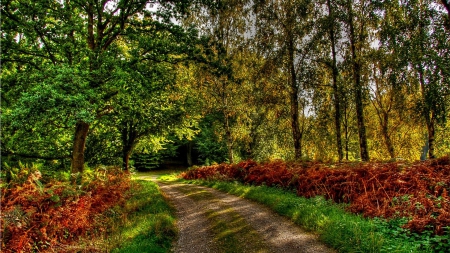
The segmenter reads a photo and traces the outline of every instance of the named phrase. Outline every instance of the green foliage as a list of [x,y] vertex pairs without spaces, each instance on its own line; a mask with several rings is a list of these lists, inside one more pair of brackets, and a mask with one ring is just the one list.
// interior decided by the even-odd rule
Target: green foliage
[[214,162],[218,162],[219,163],[225,161],[227,157],[226,155],[227,149],[225,141],[221,137],[217,135],[217,133],[221,127],[220,125],[217,125],[217,121],[215,121],[217,116],[209,115],[203,119],[203,120],[200,124],[200,132],[193,142],[195,142],[195,146],[199,153],[199,162],[203,164],[210,164]]
[[404,241],[405,245],[397,245],[397,249],[394,243],[393,245],[386,244],[383,248],[383,252],[395,252],[399,251],[404,252],[410,251],[414,252],[418,251],[429,252],[448,252],[450,249],[450,229],[448,226],[444,235],[433,235],[431,230],[426,230],[421,233],[414,233],[402,227],[407,224],[408,220],[407,218],[402,218],[387,220],[376,218],[373,221],[378,231],[383,234],[388,238],[388,241]]

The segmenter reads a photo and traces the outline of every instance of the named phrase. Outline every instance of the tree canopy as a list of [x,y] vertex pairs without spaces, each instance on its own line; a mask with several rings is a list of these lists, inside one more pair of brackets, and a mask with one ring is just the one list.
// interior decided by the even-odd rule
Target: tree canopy
[[15,160],[25,159],[60,160],[63,167],[69,162],[73,174],[83,172],[84,164],[121,163],[127,170],[131,155],[137,146],[154,146],[152,153],[174,144],[174,138],[194,152],[201,163],[231,161],[249,158],[260,160],[275,159],[370,160],[432,158],[450,153],[449,123],[450,65],[450,43],[449,10],[447,2],[406,0],[365,2],[357,0],[320,1],[290,0],[263,1],[229,0],[198,1],[96,0],[85,1],[11,0],[2,2],[1,68],[2,156]]

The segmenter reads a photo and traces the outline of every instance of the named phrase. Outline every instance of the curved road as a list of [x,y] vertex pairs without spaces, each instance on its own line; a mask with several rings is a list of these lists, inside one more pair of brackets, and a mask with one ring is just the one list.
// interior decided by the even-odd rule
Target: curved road
[[178,239],[174,246],[173,251],[177,253],[196,253],[211,252],[215,253],[226,252],[234,253],[241,252],[287,252],[291,253],[300,252],[336,252],[317,240],[317,236],[306,232],[289,220],[276,214],[268,208],[254,202],[208,188],[194,185],[175,183],[166,183],[153,179],[158,183],[162,191],[175,207],[177,212],[179,235]]

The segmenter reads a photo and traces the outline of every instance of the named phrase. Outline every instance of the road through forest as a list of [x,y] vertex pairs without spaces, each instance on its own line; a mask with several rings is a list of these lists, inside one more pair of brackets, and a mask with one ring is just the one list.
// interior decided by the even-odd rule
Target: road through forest
[[156,177],[150,178],[157,183],[163,192],[176,209],[177,221],[179,235],[172,252],[179,253],[197,253],[210,252],[214,253],[229,252],[237,253],[242,252],[262,252],[287,252],[291,253],[300,252],[336,252],[319,242],[316,235],[306,232],[285,217],[281,217],[268,208],[257,203],[212,189],[200,186],[180,183],[170,183],[156,180]]

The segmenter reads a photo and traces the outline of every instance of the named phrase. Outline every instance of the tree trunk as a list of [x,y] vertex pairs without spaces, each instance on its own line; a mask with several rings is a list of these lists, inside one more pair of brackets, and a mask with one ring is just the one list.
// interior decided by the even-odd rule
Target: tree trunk
[[388,124],[389,120],[389,117],[387,112],[385,112],[383,116],[383,119],[381,128],[382,136],[384,140],[385,144],[391,159],[394,159],[395,157],[395,152],[393,144],[389,134]]
[[338,72],[336,61],[336,47],[334,25],[334,16],[333,11],[330,0],[327,0],[328,11],[330,18],[332,18],[329,31],[330,35],[330,39],[332,52],[332,68],[333,90],[334,94],[335,120],[335,130],[337,146],[338,156],[339,161],[342,161],[343,157],[342,147],[341,132],[341,125],[340,102],[340,95],[337,82]]
[[75,135],[73,145],[72,159],[71,172],[73,174],[82,173],[84,169],[84,165],[85,161],[84,157],[85,149],[85,145],[89,129],[89,124],[85,123],[86,122],[79,121],[76,125]]
[[[423,112],[428,133],[428,158],[430,159],[434,159],[435,157],[434,151],[435,129],[435,119],[431,110],[427,102],[425,102],[424,105]],[[421,90],[423,100],[426,101],[427,91],[425,86],[424,71],[421,63],[418,65],[419,79]]]
[[[424,44],[422,43],[420,47],[419,61],[417,65],[417,70],[419,75],[419,79],[422,97],[424,104],[423,112],[428,133],[428,155],[429,159],[434,159],[435,157],[434,143],[435,139],[435,116],[434,112],[430,106],[430,103],[428,98],[429,96],[425,81],[425,72],[424,67],[422,63],[425,52]],[[419,24],[419,32],[422,38],[426,38],[425,26],[422,20]],[[430,85],[432,84],[427,84]]]
[[294,61],[294,43],[291,35],[288,44],[289,63],[290,79],[290,106],[291,122],[293,138],[294,143],[295,159],[302,159],[301,139],[302,137],[299,128],[299,104],[298,95],[299,89],[297,84]]
[[434,159],[435,157],[435,152],[434,148],[435,142],[435,125],[432,119],[431,118],[429,122],[427,122],[428,138],[428,155],[429,159]]
[[129,169],[129,161],[131,153],[132,152],[125,152],[124,150],[122,159],[123,161],[123,169],[126,171],[130,170]]
[[129,159],[134,148],[136,144],[136,141],[138,137],[138,135],[134,128],[134,126],[132,122],[124,122],[122,126],[122,152],[123,170],[127,171],[128,169],[129,171]]
[[228,153],[228,159],[230,164],[232,164],[234,162],[233,151],[233,142],[231,134],[231,131],[229,123],[229,118],[226,114],[225,117],[225,126],[226,138]]
[[193,146],[193,142],[191,141],[189,141],[187,145],[187,163],[190,168],[193,164],[192,152]]
[[360,61],[357,56],[356,47],[356,42],[353,19],[353,12],[350,0],[348,1],[349,21],[350,43],[352,56],[353,66],[354,87],[355,95],[355,99],[357,122],[358,131],[359,137],[360,151],[361,161],[369,161],[369,156],[367,142],[365,125],[364,124],[364,119],[363,100],[361,78],[361,66]]

